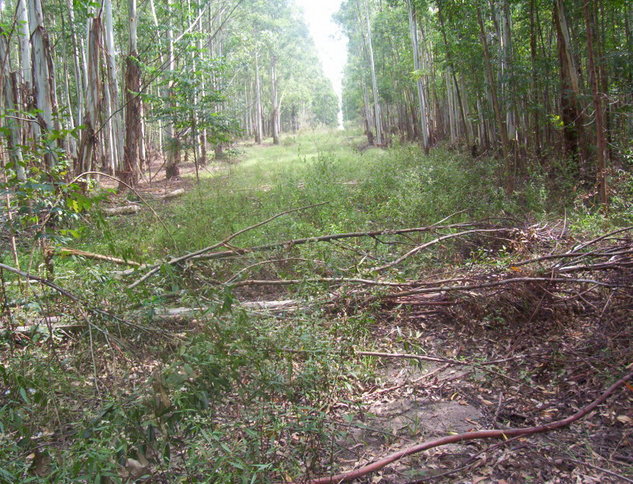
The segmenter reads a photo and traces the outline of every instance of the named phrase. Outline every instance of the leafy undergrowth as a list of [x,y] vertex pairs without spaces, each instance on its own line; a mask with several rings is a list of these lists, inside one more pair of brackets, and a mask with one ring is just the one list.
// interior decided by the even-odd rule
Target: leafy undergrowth
[[[631,220],[626,209],[608,217],[576,211],[561,222],[543,209],[557,199],[536,182],[511,198],[490,185],[491,165],[439,150],[427,159],[409,147],[358,152],[359,138],[334,133],[287,139],[284,147],[253,147],[239,163],[212,170],[178,202],[155,201],[156,214],[143,210],[135,216],[107,219],[93,212],[76,245],[83,250],[132,259],[151,265],[130,271],[81,257],[55,258],[55,282],[73,293],[72,301],[49,286],[21,286],[3,271],[3,331],[0,341],[0,480],[8,482],[297,482],[351,469],[412,444],[455,431],[532,426],[566,417],[596,398],[602,390],[630,369],[633,313],[630,232],[626,230],[582,246],[599,232],[613,231]],[[442,447],[408,458],[356,482],[402,483],[433,479],[439,482],[620,482],[633,474],[631,387],[626,387],[582,421],[564,430],[526,438]],[[164,258],[210,247],[206,259],[189,258],[177,263]],[[298,239],[345,232],[364,233],[320,243]],[[229,235],[276,215],[281,216],[227,241]],[[438,412],[452,416],[440,426],[432,424]],[[502,220],[468,223],[492,215],[505,216]],[[401,235],[388,231],[407,227],[421,228]],[[156,263],[156,274],[140,281]]]

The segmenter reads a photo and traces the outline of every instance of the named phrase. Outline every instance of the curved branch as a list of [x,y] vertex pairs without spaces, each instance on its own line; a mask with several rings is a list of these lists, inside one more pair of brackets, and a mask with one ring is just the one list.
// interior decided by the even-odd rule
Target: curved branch
[[499,229],[495,228],[493,229],[476,229],[463,231],[461,232],[444,235],[426,243],[416,247],[397,259],[387,264],[370,269],[371,272],[378,272],[397,265],[409,257],[426,248],[447,239],[458,237],[475,233],[479,233],[508,231],[508,229],[504,228]]
[[[484,430],[443,437],[416,445],[399,451],[379,460],[360,468],[346,473],[304,481],[299,481],[303,484],[336,484],[353,480],[379,470],[396,461],[413,454],[439,446],[461,442],[480,439],[507,438],[530,435],[555,430],[567,426],[584,417],[605,401],[617,390],[633,377],[633,370],[612,385],[597,399],[574,414],[564,419],[538,426],[525,428],[517,428],[501,430]],[[293,484],[299,484],[298,480]]]
[[[211,246],[202,249],[179,257],[173,258],[165,262],[165,264],[173,265],[202,255],[221,246],[229,246],[229,242],[245,232],[252,230],[266,224],[279,217],[295,212],[309,209],[324,205],[330,202],[323,202],[285,211],[274,215],[265,220],[259,222],[244,228],[228,236],[221,241]],[[163,264],[156,264],[144,275],[136,281],[128,286],[129,290],[140,284],[159,271]],[[236,253],[247,251],[245,250],[232,248]]]

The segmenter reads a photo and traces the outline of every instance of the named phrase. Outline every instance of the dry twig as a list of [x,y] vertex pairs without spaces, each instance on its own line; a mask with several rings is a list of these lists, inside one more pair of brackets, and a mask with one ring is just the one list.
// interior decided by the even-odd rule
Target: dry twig
[[351,481],[381,469],[394,462],[411,455],[439,446],[472,440],[500,438],[505,439],[521,436],[526,436],[550,431],[565,427],[584,417],[605,401],[629,380],[633,377],[633,370],[613,384],[598,398],[574,414],[564,419],[533,427],[474,431],[440,438],[422,443],[399,451],[372,463],[352,471],[331,476],[303,481],[296,481],[296,484],[333,484]]

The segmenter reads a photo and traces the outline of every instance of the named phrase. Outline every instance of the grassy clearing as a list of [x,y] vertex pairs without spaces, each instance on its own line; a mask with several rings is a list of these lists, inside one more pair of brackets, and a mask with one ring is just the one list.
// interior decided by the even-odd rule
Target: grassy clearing
[[[259,230],[247,233],[235,241],[236,245],[251,245],[324,233],[423,225],[432,223],[452,213],[462,212],[451,220],[470,220],[519,210],[518,205],[497,188],[493,175],[497,163],[493,160],[467,160],[452,152],[439,149],[430,157],[422,157],[415,147],[398,147],[388,152],[376,149],[359,151],[363,138],[343,132],[328,132],[286,139],[282,146],[247,147],[240,162],[203,176],[200,186],[193,190],[180,202],[158,208],[170,234],[148,212],[132,220],[122,219],[118,225],[101,226],[86,238],[82,246],[88,250],[113,252],[145,261],[152,260],[167,252],[174,253],[200,249],[240,229],[288,209],[322,203],[327,205],[281,218]],[[546,201],[531,193],[530,205],[535,213],[544,213]]]
[[[0,482],[121,482],[144,478],[157,482],[268,482],[323,473],[336,467],[332,451],[345,432],[333,419],[331,409],[345,407],[349,413],[363,406],[361,394],[377,384],[376,366],[372,358],[351,357],[353,347],[376,348],[387,344],[404,351],[426,351],[424,332],[414,327],[391,328],[382,343],[376,336],[387,332],[387,316],[376,306],[356,301],[354,289],[339,289],[336,308],[323,302],[332,289],[323,284],[306,282],[287,289],[245,288],[233,291],[214,281],[249,279],[336,277],[366,274],[367,268],[390,260],[408,246],[382,245],[371,239],[334,244],[313,244],[226,260],[174,267],[166,266],[149,282],[132,291],[112,274],[113,268],[78,259],[56,259],[57,281],[100,308],[125,317],[133,326],[88,311],[37,285],[27,295],[32,303],[19,303],[25,296],[10,286],[6,308],[14,326],[48,314],[79,326],[51,334],[48,329],[18,337],[7,333],[0,341],[4,352],[0,367],[0,380],[6,389],[0,395]],[[231,246],[245,247],[329,233],[409,227],[431,224],[451,214],[454,222],[495,217],[545,221],[561,205],[561,197],[547,189],[539,176],[511,197],[498,188],[496,160],[470,159],[441,148],[424,158],[415,147],[401,146],[388,150],[358,150],[364,140],[357,134],[330,132],[288,137],[281,146],[244,147],[238,163],[224,164],[202,173],[201,183],[179,200],[155,205],[163,224],[147,211],[135,216],[106,219],[94,213],[74,245],[84,250],[152,262],[206,247],[241,229],[286,210],[326,202],[321,206],[286,215],[231,241]],[[448,243],[387,273],[393,279],[412,277],[456,263],[506,265],[510,259],[503,249],[470,248]],[[298,311],[279,314],[247,311],[236,300],[291,298],[300,302]],[[571,226],[592,231],[630,221],[630,211],[622,210],[617,219],[577,211],[569,216]],[[180,306],[206,308],[192,318],[163,320],[156,316],[161,309]],[[425,236],[411,236],[405,243],[417,245]]]

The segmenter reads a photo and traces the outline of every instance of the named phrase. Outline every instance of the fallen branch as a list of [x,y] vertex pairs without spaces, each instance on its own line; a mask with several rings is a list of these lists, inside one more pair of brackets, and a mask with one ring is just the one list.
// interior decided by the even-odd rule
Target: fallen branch
[[292,349],[285,348],[281,350],[285,353],[298,354],[310,354],[317,353],[336,354],[354,356],[368,356],[382,358],[405,359],[412,359],[420,361],[427,361],[459,366],[471,366],[480,367],[497,364],[524,358],[530,358],[535,356],[539,356],[547,353],[539,353],[532,355],[519,355],[507,358],[477,362],[473,362],[465,360],[458,360],[447,358],[432,356],[414,354],[381,352],[357,350],[353,348],[347,351],[342,350],[336,351],[320,350],[316,351]]
[[[322,236],[293,239],[275,243],[238,249],[234,248],[224,251],[208,253],[221,246],[228,245],[229,241],[244,232],[265,224],[276,218],[289,213],[321,205],[317,204],[283,212],[255,225],[246,228],[230,236],[221,242],[195,252],[189,253],[177,258],[173,258],[165,262],[165,264],[172,265],[191,259],[200,260],[209,260],[229,258],[248,253],[272,250],[284,247],[292,247],[309,243],[326,242],[349,238],[373,237],[383,235],[401,235],[411,233],[417,233],[450,229],[472,227],[472,224],[432,225],[428,226],[395,230],[385,230],[362,232],[339,233]],[[131,289],[137,286],[159,271],[162,264],[156,264],[142,277],[127,287]]]
[[108,216],[124,215],[133,214],[140,212],[141,208],[137,205],[125,205],[127,206],[109,207],[105,207],[102,209],[104,214]]
[[[222,246],[228,246],[229,242],[240,235],[248,231],[252,230],[268,223],[275,219],[288,214],[299,211],[317,207],[326,204],[327,202],[320,203],[288,210],[274,215],[265,220],[240,230],[230,235],[221,241],[213,245],[197,251],[186,254],[182,256],[170,259],[164,263],[170,265],[178,264],[187,260],[201,256],[210,251]],[[137,286],[158,272],[163,264],[159,264],[155,264],[146,274],[136,281],[127,287],[131,289]],[[243,253],[249,251],[245,249],[232,249],[231,251],[236,253]]]
[[119,317],[109,312],[102,309],[93,307],[86,301],[80,297],[47,279],[36,276],[10,266],[0,263],[0,269],[6,270],[28,280],[35,281],[52,289],[73,301],[79,304],[89,312],[98,316],[104,317],[125,325],[146,331],[150,331],[150,329]]
[[[212,308],[208,307],[178,307],[174,308],[165,308],[156,310],[153,316],[153,320],[162,321],[170,321],[191,318],[202,315],[209,312]],[[302,307],[297,300],[280,300],[278,301],[251,301],[238,303],[237,305],[249,310],[286,311],[292,311]]]
[[633,286],[604,282],[591,279],[571,278],[525,277],[517,277],[479,284],[463,286],[452,286],[430,287],[418,288],[403,292],[390,295],[387,297],[396,298],[417,294],[457,291],[467,291],[475,289],[481,289],[519,283],[541,282],[558,283],[579,283],[592,284],[605,287],[633,287]]
[[331,476],[308,480],[296,481],[295,484],[335,484],[353,480],[379,470],[394,462],[406,457],[435,447],[467,441],[483,439],[506,439],[521,436],[526,436],[550,431],[565,427],[584,417],[605,401],[617,390],[633,377],[632,371],[609,387],[600,397],[571,416],[551,423],[533,427],[477,431],[448,436],[422,443],[396,452],[384,458],[352,471]]
[[158,198],[162,200],[168,200],[179,197],[185,194],[185,190],[181,188],[180,188],[160,196]]
[[63,256],[72,256],[74,255],[84,257],[90,259],[98,260],[115,263],[115,264],[132,266],[137,267],[143,266],[137,262],[104,255],[95,253],[88,252],[80,250],[67,248],[60,248],[55,251],[58,255]]
[[326,242],[350,238],[374,237],[392,235],[402,235],[412,233],[419,233],[460,228],[472,227],[476,224],[467,224],[459,223],[448,225],[434,225],[394,230],[383,230],[360,232],[339,233],[327,235],[287,240],[275,243],[246,248],[239,251],[233,250],[197,255],[192,258],[199,259],[218,259],[227,258],[246,253],[271,250],[285,247],[288,248],[309,243]]
[[310,283],[352,283],[365,285],[384,286],[394,287],[411,286],[415,285],[415,282],[400,282],[384,281],[356,278],[308,278],[304,279],[290,279],[268,280],[247,280],[226,284],[232,287],[257,286],[260,285],[280,286]]
[[369,269],[373,272],[378,272],[397,265],[413,255],[429,247],[447,239],[459,237],[475,233],[485,233],[507,231],[510,229],[501,228],[503,229],[475,229],[444,235],[426,243],[416,247],[397,259],[385,265]]

